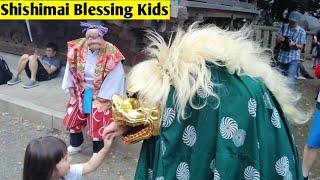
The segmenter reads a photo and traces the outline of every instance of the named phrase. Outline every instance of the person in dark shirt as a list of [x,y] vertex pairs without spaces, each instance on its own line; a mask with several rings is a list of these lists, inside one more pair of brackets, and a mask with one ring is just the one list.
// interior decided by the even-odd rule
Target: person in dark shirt
[[11,80],[10,80],[6,83],[9,85],[13,85],[17,84],[21,82],[21,78],[19,76],[24,69],[27,75],[30,79],[26,82],[21,85],[25,88],[31,88],[39,85],[38,81],[46,81],[56,77],[58,74],[61,66],[61,62],[60,61],[56,56],[57,50],[57,46],[55,43],[49,42],[46,46],[45,56],[41,56],[39,52],[36,49],[33,55],[30,55],[26,54],[22,55],[20,59],[15,73]]

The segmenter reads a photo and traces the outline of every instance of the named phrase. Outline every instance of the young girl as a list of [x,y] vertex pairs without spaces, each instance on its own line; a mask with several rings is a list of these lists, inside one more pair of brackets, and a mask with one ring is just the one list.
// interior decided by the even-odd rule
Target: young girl
[[23,180],[80,180],[84,174],[87,174],[93,171],[100,166],[104,159],[112,143],[113,139],[104,138],[104,147],[86,163],[70,165],[70,158],[67,152],[67,147],[65,143],[61,139],[51,136],[41,137],[30,142],[26,149],[24,163],[23,176]]

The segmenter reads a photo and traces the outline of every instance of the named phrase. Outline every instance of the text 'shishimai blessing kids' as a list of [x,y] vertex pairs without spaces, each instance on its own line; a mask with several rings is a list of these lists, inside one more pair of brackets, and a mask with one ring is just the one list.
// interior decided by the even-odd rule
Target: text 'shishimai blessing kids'
[[296,100],[295,96],[288,87],[286,78],[269,65],[270,57],[264,54],[259,45],[247,40],[248,32],[245,28],[237,32],[224,31],[214,26],[207,26],[199,28],[194,24],[185,32],[179,29],[173,41],[167,44],[160,35],[152,32],[148,35],[152,42],[147,50],[153,58],[136,65],[128,74],[126,87],[129,92],[135,95],[137,99],[114,96],[113,107],[114,121],[103,132],[108,137],[121,135],[124,142],[131,143],[144,139],[135,176],[135,180],[142,180],[153,179],[157,180],[170,179],[186,180],[203,179],[264,179],[268,180],[287,179],[302,179],[300,160],[290,128],[289,122],[303,123],[305,116],[294,107]]
[[112,114],[111,111],[111,98],[113,94],[120,94],[124,95],[125,91],[125,75],[121,61],[124,57],[118,49],[112,44],[104,40],[103,37],[107,32],[107,28],[100,25],[96,25],[81,22],[81,23],[85,37],[67,42],[68,47],[67,62],[66,69],[63,81],[62,88],[70,92],[70,99],[67,104],[66,113],[63,122],[64,126],[70,133],[70,145],[68,148],[69,153],[74,153],[81,150],[81,145],[83,142],[83,136],[82,131],[85,126],[88,126],[88,134],[93,143],[93,152],[96,153],[103,147],[102,134],[104,127],[108,125],[111,121]]

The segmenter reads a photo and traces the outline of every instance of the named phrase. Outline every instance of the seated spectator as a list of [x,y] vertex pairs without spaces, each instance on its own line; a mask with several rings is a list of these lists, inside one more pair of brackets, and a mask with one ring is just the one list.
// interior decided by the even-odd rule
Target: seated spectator
[[57,50],[57,45],[54,43],[50,42],[46,45],[46,49],[45,54],[47,55],[41,56],[37,50],[36,49],[33,55],[31,55],[25,54],[21,56],[15,73],[11,80],[6,83],[9,85],[13,85],[17,84],[22,81],[21,80],[20,75],[24,69],[27,75],[30,79],[26,82],[21,85],[25,88],[31,88],[39,85],[38,81],[46,81],[56,77],[58,74],[61,66],[61,62],[60,61],[56,56]]

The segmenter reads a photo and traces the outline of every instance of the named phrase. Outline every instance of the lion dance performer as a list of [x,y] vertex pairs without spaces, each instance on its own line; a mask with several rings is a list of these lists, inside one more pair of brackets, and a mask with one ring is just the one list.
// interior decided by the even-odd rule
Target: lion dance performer
[[112,116],[111,109],[111,98],[113,94],[125,94],[124,81],[125,75],[121,61],[124,57],[118,49],[112,44],[104,40],[103,37],[107,32],[107,28],[100,25],[95,25],[87,23],[81,22],[81,24],[85,38],[78,39],[67,42],[68,47],[67,62],[66,69],[62,85],[62,89],[70,91],[70,99],[68,102],[66,110],[66,114],[63,120],[64,127],[70,132],[70,145],[68,148],[68,152],[72,154],[80,151],[83,140],[82,130],[88,124],[88,134],[93,143],[93,153],[97,153],[103,147],[102,134],[103,130],[111,121]]
[[152,42],[147,50],[153,58],[136,65],[129,73],[127,79],[127,90],[131,95],[136,95],[137,99],[118,96],[113,97],[114,122],[103,131],[107,137],[121,135],[124,142],[131,143],[144,139],[136,172],[135,179],[140,180],[153,179],[157,180],[176,179],[180,180],[235,179],[257,180],[262,179],[302,179],[300,162],[294,140],[288,122],[305,123],[304,115],[295,108],[296,97],[288,87],[287,79],[269,65],[270,59],[257,44],[247,40],[249,31],[245,29],[235,32],[229,32],[214,26],[197,27],[195,23],[186,32],[179,30],[172,42],[167,45],[161,36],[151,31],[149,37]]

